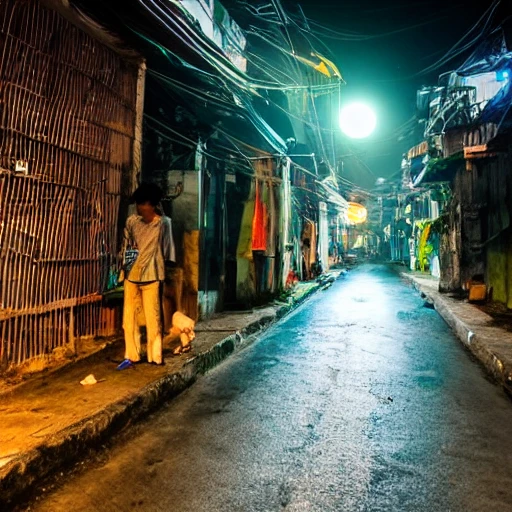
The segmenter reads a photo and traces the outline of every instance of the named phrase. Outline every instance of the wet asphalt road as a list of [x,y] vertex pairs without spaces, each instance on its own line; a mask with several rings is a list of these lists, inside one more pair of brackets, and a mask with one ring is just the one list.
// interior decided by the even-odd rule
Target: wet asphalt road
[[65,485],[31,509],[42,511],[127,511],[132,510],[189,512],[252,511],[512,511],[512,402],[486,378],[435,311],[426,307],[416,292],[385,266],[367,266],[358,268],[315,297],[247,349],[228,360],[147,421],[136,426],[84,473],[71,478]]

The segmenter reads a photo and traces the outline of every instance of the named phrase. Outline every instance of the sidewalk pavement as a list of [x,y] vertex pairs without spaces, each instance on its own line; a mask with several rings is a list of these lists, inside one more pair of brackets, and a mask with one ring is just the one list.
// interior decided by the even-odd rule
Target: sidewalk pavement
[[512,395],[512,332],[500,327],[493,317],[480,310],[477,306],[459,298],[454,298],[447,294],[439,293],[438,288],[438,280],[426,275],[421,275],[407,271],[400,271],[401,276],[410,281],[413,285],[428,301],[432,303],[437,311],[451,328],[462,343],[476,358],[483,366],[489,375],[493,377],[508,393]]
[[[119,372],[115,368],[124,359],[124,343],[121,338],[88,357],[53,372],[41,374],[0,394],[0,510],[7,510],[16,500],[24,497],[31,487],[56,473],[60,469],[76,461],[90,450],[100,446],[125,427],[146,416],[193,384],[195,380],[229,356],[251,343],[257,335],[293,310],[314,292],[323,288],[326,283],[306,282],[297,285],[287,302],[276,302],[272,305],[247,312],[218,314],[214,319],[196,323],[196,336],[191,353],[172,358],[171,352],[174,345],[164,345],[165,365],[159,366],[143,363]],[[98,382],[94,385],[84,386],[79,382],[92,373]],[[339,277],[340,271],[331,273],[332,278]]]

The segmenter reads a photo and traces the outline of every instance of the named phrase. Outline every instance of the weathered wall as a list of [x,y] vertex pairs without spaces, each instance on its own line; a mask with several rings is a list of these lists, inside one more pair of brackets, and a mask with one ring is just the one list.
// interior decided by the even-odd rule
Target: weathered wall
[[478,205],[482,226],[482,250],[484,255],[485,271],[485,280],[492,299],[511,307],[512,303],[512,275],[510,271],[512,264],[512,255],[510,217],[511,202],[510,197],[511,190],[510,163],[510,155],[506,153],[500,153],[493,156],[477,161],[471,172],[476,176],[474,191],[474,202]]
[[489,295],[492,300],[503,304],[512,309],[512,229],[507,229],[498,237],[489,244],[486,249],[486,268],[485,281],[489,291]]
[[442,237],[440,290],[445,291],[456,291],[464,287],[469,280],[483,277],[493,300],[512,307],[512,254],[510,218],[511,204],[511,173],[510,154],[505,152],[489,153],[482,157],[470,160],[458,170],[452,183],[453,197],[447,221],[447,232]]
[[461,209],[458,197],[454,195],[450,204],[448,205],[445,223],[441,232],[440,241],[440,275],[439,290],[442,292],[455,292],[461,289],[461,224],[460,217]]
[[[176,247],[177,269],[174,273],[177,277],[170,283],[166,283],[164,293],[167,298],[171,298],[173,302],[165,301],[164,306],[164,312],[168,311],[166,317],[170,317],[174,311],[179,310],[192,318],[197,319],[198,315],[199,246],[199,216],[200,172],[195,170],[183,171],[166,171],[167,181],[167,193],[176,195],[170,205],[168,214],[171,218],[174,239]],[[170,323],[166,319],[166,324]]]
[[491,242],[487,247],[486,256],[486,272],[485,279],[490,293],[493,300],[505,304],[508,302],[508,282],[510,278],[508,274],[508,261],[510,257],[507,253],[506,241],[501,236]]

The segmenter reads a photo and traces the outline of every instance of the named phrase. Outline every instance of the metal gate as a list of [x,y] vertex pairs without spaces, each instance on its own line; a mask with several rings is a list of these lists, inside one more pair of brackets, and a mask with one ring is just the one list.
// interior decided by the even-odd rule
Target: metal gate
[[114,52],[52,10],[42,7],[37,0],[0,0],[0,353],[0,364],[4,369],[52,352],[55,348],[71,345],[79,336],[112,334],[115,327],[115,312],[102,306],[101,300],[118,247],[117,229],[123,177],[132,167],[137,87],[137,65],[126,62]]

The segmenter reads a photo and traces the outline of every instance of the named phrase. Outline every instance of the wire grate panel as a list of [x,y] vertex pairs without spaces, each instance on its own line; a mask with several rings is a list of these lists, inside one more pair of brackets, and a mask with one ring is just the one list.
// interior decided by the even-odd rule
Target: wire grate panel
[[55,12],[40,5],[37,0],[0,0],[0,348],[0,362],[3,369],[46,354],[73,341],[78,336],[111,335],[118,322],[115,312],[104,308],[100,302],[108,280],[108,271],[115,260],[118,248],[118,221],[124,175],[131,170],[136,116],[138,65],[128,62]]

